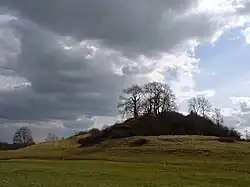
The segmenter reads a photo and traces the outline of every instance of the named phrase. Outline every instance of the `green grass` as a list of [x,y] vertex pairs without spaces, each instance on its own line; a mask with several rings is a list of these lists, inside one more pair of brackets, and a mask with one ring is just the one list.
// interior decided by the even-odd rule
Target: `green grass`
[[[191,158],[195,157],[203,159],[209,158],[213,159],[248,160],[250,156],[250,142],[242,142],[226,143],[220,142],[214,137],[190,136],[162,136],[160,137],[133,137],[115,140],[109,140],[93,146],[80,148],[77,142],[78,137],[73,137],[72,139],[47,143],[43,143],[15,151],[4,151],[0,152],[0,159],[58,159],[64,160],[81,159],[91,159],[117,161],[134,161],[153,162],[167,156]],[[139,138],[145,138],[149,140],[149,143],[140,147],[135,147],[131,146],[131,142]],[[148,155],[146,157],[140,155]]]
[[[250,143],[246,142],[223,143],[218,141],[215,137],[185,136],[164,136],[162,137],[136,137],[117,140],[109,140],[95,146],[80,148],[76,142],[77,137],[67,140],[40,144],[15,151],[8,151],[0,152],[0,187],[26,187],[37,186],[54,187],[58,186],[63,187],[73,187],[78,186],[85,187],[112,187],[127,186],[131,187],[136,186],[156,187],[160,186],[164,187],[168,186],[207,187],[249,187],[250,183]],[[140,147],[135,147],[131,146],[131,142],[139,138],[145,138],[149,140],[149,143]]]
[[236,166],[227,167],[228,162],[224,167],[222,163],[210,163],[180,160],[163,164],[158,163],[133,163],[98,161],[55,161],[15,160],[10,161],[0,161],[0,187],[32,187],[30,186],[38,187],[44,186],[49,187],[75,187],[79,186],[84,187],[135,187],[139,186],[156,187],[177,186],[194,187],[198,186],[207,187],[217,187],[221,186],[230,187],[249,187],[250,181],[250,174],[242,165],[241,167],[236,163],[230,163]]

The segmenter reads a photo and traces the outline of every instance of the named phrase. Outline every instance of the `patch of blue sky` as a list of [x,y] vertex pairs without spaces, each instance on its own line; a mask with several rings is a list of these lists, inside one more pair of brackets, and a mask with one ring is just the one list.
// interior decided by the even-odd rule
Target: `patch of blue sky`
[[196,56],[200,59],[199,70],[200,68],[200,73],[195,74],[194,77],[196,84],[198,90],[215,88],[219,87],[226,82],[232,81],[238,78],[246,73],[250,70],[250,45],[245,44],[245,39],[242,34],[240,29],[233,29],[225,33],[217,42],[212,45],[210,44],[200,45],[196,50]]

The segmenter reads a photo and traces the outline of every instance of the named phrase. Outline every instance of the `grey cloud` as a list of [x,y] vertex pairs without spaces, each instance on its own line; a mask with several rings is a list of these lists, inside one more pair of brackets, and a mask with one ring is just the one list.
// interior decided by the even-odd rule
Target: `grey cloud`
[[[64,122],[64,126],[70,129],[72,129],[76,131],[80,131],[86,129],[86,127],[88,128],[94,125],[94,121],[89,119],[83,119],[85,120],[78,121],[74,121]],[[84,126],[82,125],[85,124]]]
[[[237,98],[239,99],[238,102],[234,103],[235,108],[231,110],[232,114],[229,116],[225,116],[224,119],[224,124],[228,125],[227,126],[235,128],[241,132],[242,132],[242,129],[249,127],[250,119],[250,111],[249,102],[245,101],[243,100],[245,99]],[[237,99],[236,97],[235,99]]]
[[229,127],[232,128],[237,128],[237,126],[235,126],[241,123],[241,121],[238,117],[234,116],[225,116],[224,119],[224,124]]
[[27,0],[21,1],[13,0],[9,0],[4,4],[15,10],[25,17],[54,32],[67,36],[73,36],[79,40],[86,39],[92,39],[97,40],[110,47],[121,51],[127,55],[137,55],[141,53],[148,55],[156,55],[172,49],[188,39],[199,39],[203,40],[211,37],[220,26],[210,17],[212,16],[205,13],[184,16],[189,10],[197,5],[198,0],[158,0],[154,1],[148,0],[140,0],[136,1],[132,0],[108,0],[104,1],[96,0],[74,0],[70,1],[64,0],[53,0],[37,1]]
[[245,1],[245,6],[240,8],[239,9],[238,11],[243,14],[249,14],[250,10],[250,1],[248,0]]
[[57,121],[53,120],[47,121],[40,121],[34,120],[36,121],[28,120],[13,120],[1,119],[0,117],[0,141],[7,142],[12,142],[12,138],[14,134],[15,131],[24,126],[28,127],[31,129],[33,138],[37,141],[43,141],[46,136],[50,133],[56,134],[57,136],[62,137],[67,137],[77,132],[88,129],[89,128],[95,123],[95,119],[91,118],[89,118],[86,116],[77,121],[72,121],[68,120],[62,121]]
[[240,102],[240,111],[243,113],[250,112],[250,107],[247,102]]
[[72,50],[65,50],[60,42],[64,42],[65,38],[44,30],[40,27],[33,23],[19,20],[12,23],[12,28],[14,28],[21,43],[21,51],[18,57],[17,65],[14,69],[17,76],[24,77],[31,85],[27,87],[13,90],[0,91],[0,107],[1,105],[0,115],[9,120],[70,120],[74,121],[80,116],[84,115],[95,116],[113,116],[117,115],[117,100],[121,90],[128,85],[137,82],[145,82],[146,78],[138,78],[134,76],[120,75],[114,71],[113,65],[121,63],[122,59],[118,55],[106,54],[105,50],[98,48],[93,57],[87,58],[88,54],[92,54],[93,50],[90,46],[94,47],[91,43],[87,45],[81,45],[73,39],[68,39],[66,43],[73,46]]
[[74,132],[78,132],[69,128],[65,128],[57,127],[56,126],[49,128],[45,128],[42,124],[41,126],[37,125],[33,125],[31,126],[28,124],[20,124],[21,126],[11,124],[7,124],[3,127],[4,126],[0,126],[0,141],[3,142],[7,142],[11,143],[12,142],[12,138],[15,131],[22,126],[30,126],[31,132],[32,130],[32,135],[35,141],[43,141],[48,134],[48,133],[52,133],[58,136],[59,137],[67,137],[74,134]]
[[0,52],[0,72],[2,75],[6,75],[11,76],[13,72],[13,68],[15,68],[16,64],[16,57],[17,55],[20,51],[20,42],[14,36],[13,38],[14,32],[14,30],[10,28],[9,22],[5,20],[1,20],[3,21],[0,21],[0,35],[1,39]]

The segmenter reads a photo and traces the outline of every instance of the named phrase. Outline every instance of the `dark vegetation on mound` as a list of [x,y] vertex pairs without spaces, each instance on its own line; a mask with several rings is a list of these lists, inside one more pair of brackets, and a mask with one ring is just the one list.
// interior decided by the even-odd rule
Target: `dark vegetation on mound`
[[[85,138],[80,138],[77,142],[83,146],[86,146],[96,144],[98,144],[103,141],[111,139],[115,139],[128,137],[135,136],[148,136],[171,135],[200,135],[205,136],[228,137],[221,140],[226,142],[229,141],[240,140],[240,134],[236,131],[225,126],[216,124],[211,120],[207,118],[198,115],[192,114],[186,116],[176,112],[165,112],[156,117],[152,115],[146,115],[135,118],[129,119],[122,123],[114,125],[103,130],[93,129],[89,132],[91,135]],[[147,143],[142,140],[141,142],[135,142],[135,144],[142,144]]]
[[4,143],[0,142],[0,150],[15,150],[27,147],[33,145],[34,145],[34,143],[30,144],[14,144]]

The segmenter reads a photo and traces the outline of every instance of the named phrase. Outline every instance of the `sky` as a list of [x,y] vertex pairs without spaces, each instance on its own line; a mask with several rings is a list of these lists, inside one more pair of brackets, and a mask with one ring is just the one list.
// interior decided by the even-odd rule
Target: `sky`
[[225,125],[235,128],[241,132],[250,127],[250,62],[250,0],[136,0],[104,0],[45,0],[41,1],[25,0],[0,0],[0,141],[11,141],[14,131],[23,126],[30,126],[35,140],[41,141],[49,132],[61,137],[71,135],[76,132],[93,127],[100,127],[104,124],[112,124],[119,119],[117,104],[119,95],[123,89],[134,84],[142,85],[151,81],[157,81],[169,84],[175,93],[181,112],[187,112],[187,99],[199,95],[203,95],[207,97],[214,107],[221,108],[225,119]]

